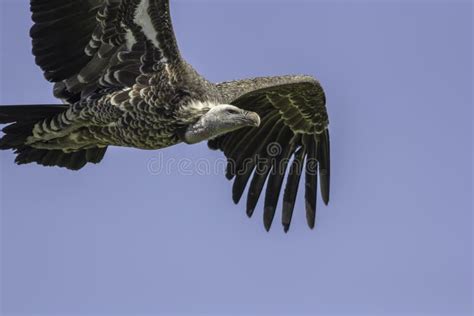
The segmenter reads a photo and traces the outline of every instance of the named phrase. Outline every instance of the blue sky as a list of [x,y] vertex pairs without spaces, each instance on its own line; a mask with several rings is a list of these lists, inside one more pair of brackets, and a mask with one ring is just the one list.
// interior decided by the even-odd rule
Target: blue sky
[[[315,230],[310,232],[305,223],[303,195],[299,195],[290,234],[282,233],[279,212],[270,234],[263,229],[261,203],[250,221],[242,205],[234,206],[231,200],[231,185],[222,174],[180,174],[176,168],[156,175],[148,168],[154,159],[182,159],[214,161],[222,158],[221,153],[209,151],[205,144],[177,146],[160,151],[144,151],[111,147],[102,163],[76,172],[34,165],[16,166],[11,152],[1,152],[1,268],[2,312],[6,315],[198,315],[471,315],[472,309],[472,7],[471,1],[182,1],[171,1],[176,35],[184,57],[212,82],[264,75],[307,73],[319,79],[326,91],[331,124],[332,175],[331,204],[324,208],[320,199]],[[55,103],[49,83],[44,80],[32,57],[28,31],[31,24],[27,1],[1,0],[0,45],[0,104]]]

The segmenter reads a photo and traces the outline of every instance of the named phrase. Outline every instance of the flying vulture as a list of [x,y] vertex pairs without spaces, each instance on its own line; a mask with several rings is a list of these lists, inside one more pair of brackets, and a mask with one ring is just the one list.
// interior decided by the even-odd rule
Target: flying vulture
[[46,166],[58,166],[78,171],[88,163],[99,163],[103,158],[108,146],[121,146],[153,150],[171,146],[182,142],[190,144],[206,141],[211,149],[222,151],[228,160],[226,176],[229,180],[234,179],[232,193],[234,202],[238,204],[247,186],[247,214],[251,217],[266,183],[264,198],[264,227],[269,230],[273,220],[285,176],[286,182],[283,193],[282,222],[285,233],[289,229],[300,179],[304,177],[306,217],[309,227],[314,228],[315,221],[318,174],[322,199],[327,205],[329,199],[330,177],[330,156],[328,122],[323,89],[313,77],[302,75],[257,78],[213,84],[199,74],[181,57],[174,34],[170,17],[169,0],[30,0],[33,24],[30,32],[35,60],[44,73],[46,79],[54,83],[54,96],[63,101],[57,105],[21,105],[0,107],[0,124],[7,124],[0,140],[0,149],[14,149],[17,164],[36,163]]

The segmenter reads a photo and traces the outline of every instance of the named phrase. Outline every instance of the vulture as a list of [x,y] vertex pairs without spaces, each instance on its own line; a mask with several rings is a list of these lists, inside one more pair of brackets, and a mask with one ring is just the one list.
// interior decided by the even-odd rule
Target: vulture
[[318,184],[323,203],[328,204],[330,189],[330,147],[325,94],[318,81],[308,75],[291,75],[212,83],[199,74],[181,56],[173,31],[168,0],[30,0],[33,25],[29,33],[32,39],[32,52],[46,79],[54,83],[53,93],[61,102],[55,104],[16,105],[0,106],[0,124],[5,124],[0,142],[0,149],[15,151],[17,164],[37,163],[44,166],[56,166],[74,170],[82,169],[87,163],[100,163],[109,146],[122,146],[150,150],[155,150],[182,143],[192,144],[207,141],[210,149],[222,151],[227,158],[226,177],[233,181],[232,194],[233,200],[237,205],[247,187],[246,212],[251,217],[265,186],[263,220],[266,231],[270,229],[281,193],[283,193],[281,221],[285,232],[289,230],[301,176],[304,180],[304,194],[307,224],[312,229],[315,225]]

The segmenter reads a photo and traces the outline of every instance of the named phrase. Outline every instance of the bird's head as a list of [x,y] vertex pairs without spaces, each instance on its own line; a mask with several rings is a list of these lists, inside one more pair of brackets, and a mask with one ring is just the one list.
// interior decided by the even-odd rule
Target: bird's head
[[232,105],[225,104],[212,107],[198,119],[196,123],[189,125],[184,134],[184,141],[189,144],[192,144],[211,139],[236,130],[245,127],[253,126],[256,127],[260,125],[260,118],[257,113],[244,110]]

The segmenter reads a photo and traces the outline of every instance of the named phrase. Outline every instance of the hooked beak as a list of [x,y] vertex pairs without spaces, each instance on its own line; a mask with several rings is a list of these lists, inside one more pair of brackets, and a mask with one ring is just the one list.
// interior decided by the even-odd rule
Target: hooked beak
[[261,121],[260,117],[257,113],[248,111],[249,112],[245,112],[244,117],[245,115],[245,120],[247,121],[249,126],[253,126],[257,127],[260,125]]

